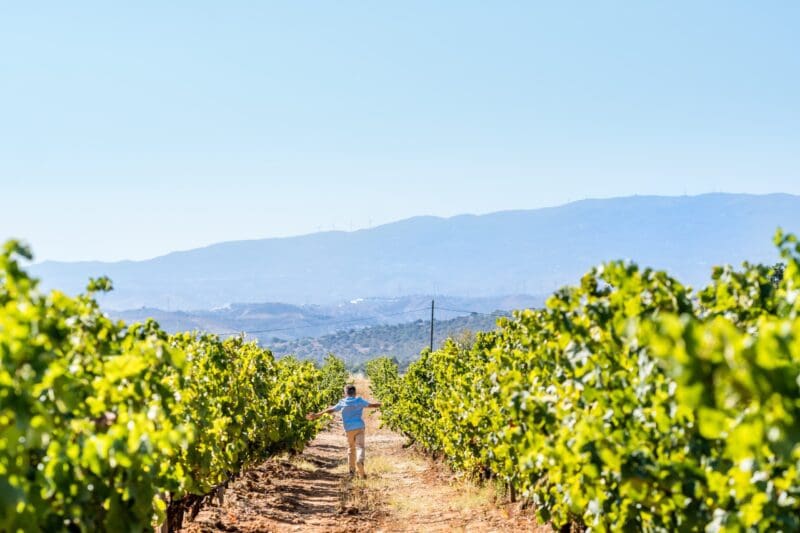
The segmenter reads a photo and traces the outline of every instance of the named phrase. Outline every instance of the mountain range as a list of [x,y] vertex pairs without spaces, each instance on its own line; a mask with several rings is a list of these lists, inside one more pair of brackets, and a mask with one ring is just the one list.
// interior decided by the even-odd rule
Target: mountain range
[[102,262],[44,262],[31,266],[46,286],[79,293],[90,276],[108,275],[114,282],[115,290],[100,299],[106,309],[156,308],[176,310],[209,309],[240,303],[271,302],[333,304],[368,297],[392,298],[412,294],[454,295],[471,298],[513,294],[545,295],[563,284],[575,283],[588,268],[604,260],[625,259],[667,270],[683,282],[697,285],[707,280],[712,265],[746,260],[771,263],[777,260],[771,237],[779,226],[788,231],[800,232],[800,197],[789,195],[710,194],[674,197],[639,196],[575,202],[558,207],[446,218],[423,216],[353,232],[331,231],[295,237],[226,242],[142,261]]

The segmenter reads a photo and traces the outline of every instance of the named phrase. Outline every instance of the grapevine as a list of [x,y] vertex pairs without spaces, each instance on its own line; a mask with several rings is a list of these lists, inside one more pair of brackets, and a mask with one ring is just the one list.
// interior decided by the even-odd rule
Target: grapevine
[[535,508],[542,519],[558,527],[575,524],[597,531],[750,531],[798,531],[800,524],[800,246],[794,236],[777,233],[776,241],[786,266],[779,279],[772,267],[744,264],[741,270],[724,267],[714,269],[710,285],[695,293],[664,272],[642,269],[629,262],[609,262],[588,272],[577,286],[557,290],[542,309],[517,311],[512,319],[499,319],[499,331],[479,334],[473,347],[463,347],[451,341],[435,352],[424,351],[403,377],[386,371],[387,361],[368,365],[369,377],[382,381],[375,394],[384,402],[384,420],[429,453],[443,457],[454,469],[473,477],[498,479]]
[[29,250],[16,241],[9,241],[0,254],[0,530],[142,531],[168,519],[169,528],[178,527],[187,502],[195,502],[224,484],[242,470],[282,450],[298,450],[314,436],[319,426],[303,418],[306,412],[322,408],[344,385],[343,363],[330,357],[322,370],[311,363],[287,358],[276,360],[269,351],[241,338],[222,340],[213,335],[186,333],[169,336],[153,321],[131,324],[111,320],[101,312],[93,294],[112,287],[108,279],[91,280],[86,294],[72,298],[56,290],[45,294],[19,264],[21,258],[31,259]]

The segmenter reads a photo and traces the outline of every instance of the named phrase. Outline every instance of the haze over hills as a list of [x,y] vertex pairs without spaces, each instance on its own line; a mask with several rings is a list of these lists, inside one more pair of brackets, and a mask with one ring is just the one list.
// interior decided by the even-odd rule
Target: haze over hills
[[[352,328],[317,337],[307,337],[285,341],[261,342],[277,356],[294,355],[300,358],[321,361],[329,352],[342,358],[350,369],[363,369],[363,365],[370,360],[383,355],[394,357],[403,369],[410,362],[417,359],[422,349],[429,346],[430,338],[430,320],[419,320],[404,323],[377,325],[364,328]],[[473,338],[475,332],[495,330],[500,313],[492,314],[473,314],[445,320],[435,320],[434,349],[439,348],[448,337],[459,340]]]
[[[151,308],[109,312],[112,317],[130,323],[154,318],[167,333],[194,330],[214,333],[224,336],[245,333],[249,340],[255,339],[278,356],[293,354],[301,358],[322,361],[327,354],[333,353],[344,359],[350,369],[361,369],[366,361],[382,355],[394,356],[403,366],[415,359],[430,342],[431,296],[418,295],[405,297],[361,299],[329,306],[315,305],[295,305],[276,303],[250,304],[236,304],[208,311],[167,311]],[[446,338],[458,338],[469,332],[485,331],[495,329],[498,317],[511,315],[510,310],[537,307],[543,305],[543,298],[521,295],[495,298],[463,298],[443,297],[436,299],[434,338],[434,346],[440,346]]]
[[475,298],[503,294],[545,294],[564,284],[575,283],[589,267],[605,260],[621,258],[667,270],[685,283],[698,284],[707,279],[712,265],[746,260],[773,263],[777,258],[771,238],[777,226],[800,233],[800,197],[789,195],[708,194],[699,196],[665,197],[633,197],[581,201],[554,208],[500,212],[486,215],[463,215],[450,218],[418,217],[355,232],[325,232],[295,237],[221,243],[200,249],[178,252],[144,261],[63,263],[47,262],[34,265],[31,270],[43,279],[43,285],[73,292],[81,291],[90,276],[108,275],[114,282],[115,290],[100,300],[107,309],[139,308],[208,309],[236,302],[273,302],[329,304],[364,297],[394,297],[411,294],[448,294]]
[[[234,304],[215,309],[202,311],[168,311],[152,308],[117,311],[112,310],[109,314],[116,319],[122,319],[129,323],[153,318],[168,332],[197,330],[225,335],[246,332],[249,337],[259,339],[265,346],[274,347],[281,341],[319,337],[343,331],[359,330],[373,326],[392,326],[426,319],[429,328],[431,296],[416,295],[393,298],[369,298],[329,305],[295,305],[279,303]],[[472,320],[455,324],[462,329],[476,325],[475,317],[487,317],[491,319],[480,323],[493,325],[498,311],[535,307],[543,304],[544,298],[522,295],[509,295],[489,298],[437,297],[435,317],[437,322],[464,316],[473,316]],[[416,353],[427,336],[423,335],[417,342]],[[280,342],[281,346],[290,346],[288,342]]]

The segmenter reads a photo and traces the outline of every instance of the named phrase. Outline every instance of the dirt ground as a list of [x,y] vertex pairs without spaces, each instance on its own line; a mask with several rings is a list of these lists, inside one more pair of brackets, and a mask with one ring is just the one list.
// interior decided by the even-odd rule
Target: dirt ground
[[[550,527],[538,525],[530,512],[520,510],[518,505],[505,503],[491,487],[480,487],[458,480],[441,465],[404,446],[406,440],[400,435],[379,426],[380,412],[365,409],[367,480],[350,480],[347,476],[347,443],[338,417],[299,455],[274,458],[247,472],[227,489],[222,506],[217,502],[202,509],[194,521],[185,523],[182,531],[196,533],[218,531],[241,532],[294,532],[299,531],[352,532],[461,531],[490,532],[523,531],[550,532]],[[369,399],[368,387],[363,381],[357,383],[361,395]]]

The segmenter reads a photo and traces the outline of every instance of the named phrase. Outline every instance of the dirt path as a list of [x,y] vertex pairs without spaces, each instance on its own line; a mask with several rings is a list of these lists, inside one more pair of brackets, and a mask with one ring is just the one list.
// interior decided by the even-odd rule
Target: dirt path
[[552,531],[548,527],[538,526],[530,514],[520,512],[518,506],[497,502],[492,488],[479,488],[457,480],[442,467],[410,449],[404,448],[405,438],[379,426],[379,413],[365,415],[367,430],[366,480],[347,479],[346,444],[340,421],[336,420],[298,456],[275,458],[248,472],[228,488],[223,505],[214,504],[203,509],[193,522],[185,524],[185,532],[234,531],[238,532],[351,531],[476,531]]

